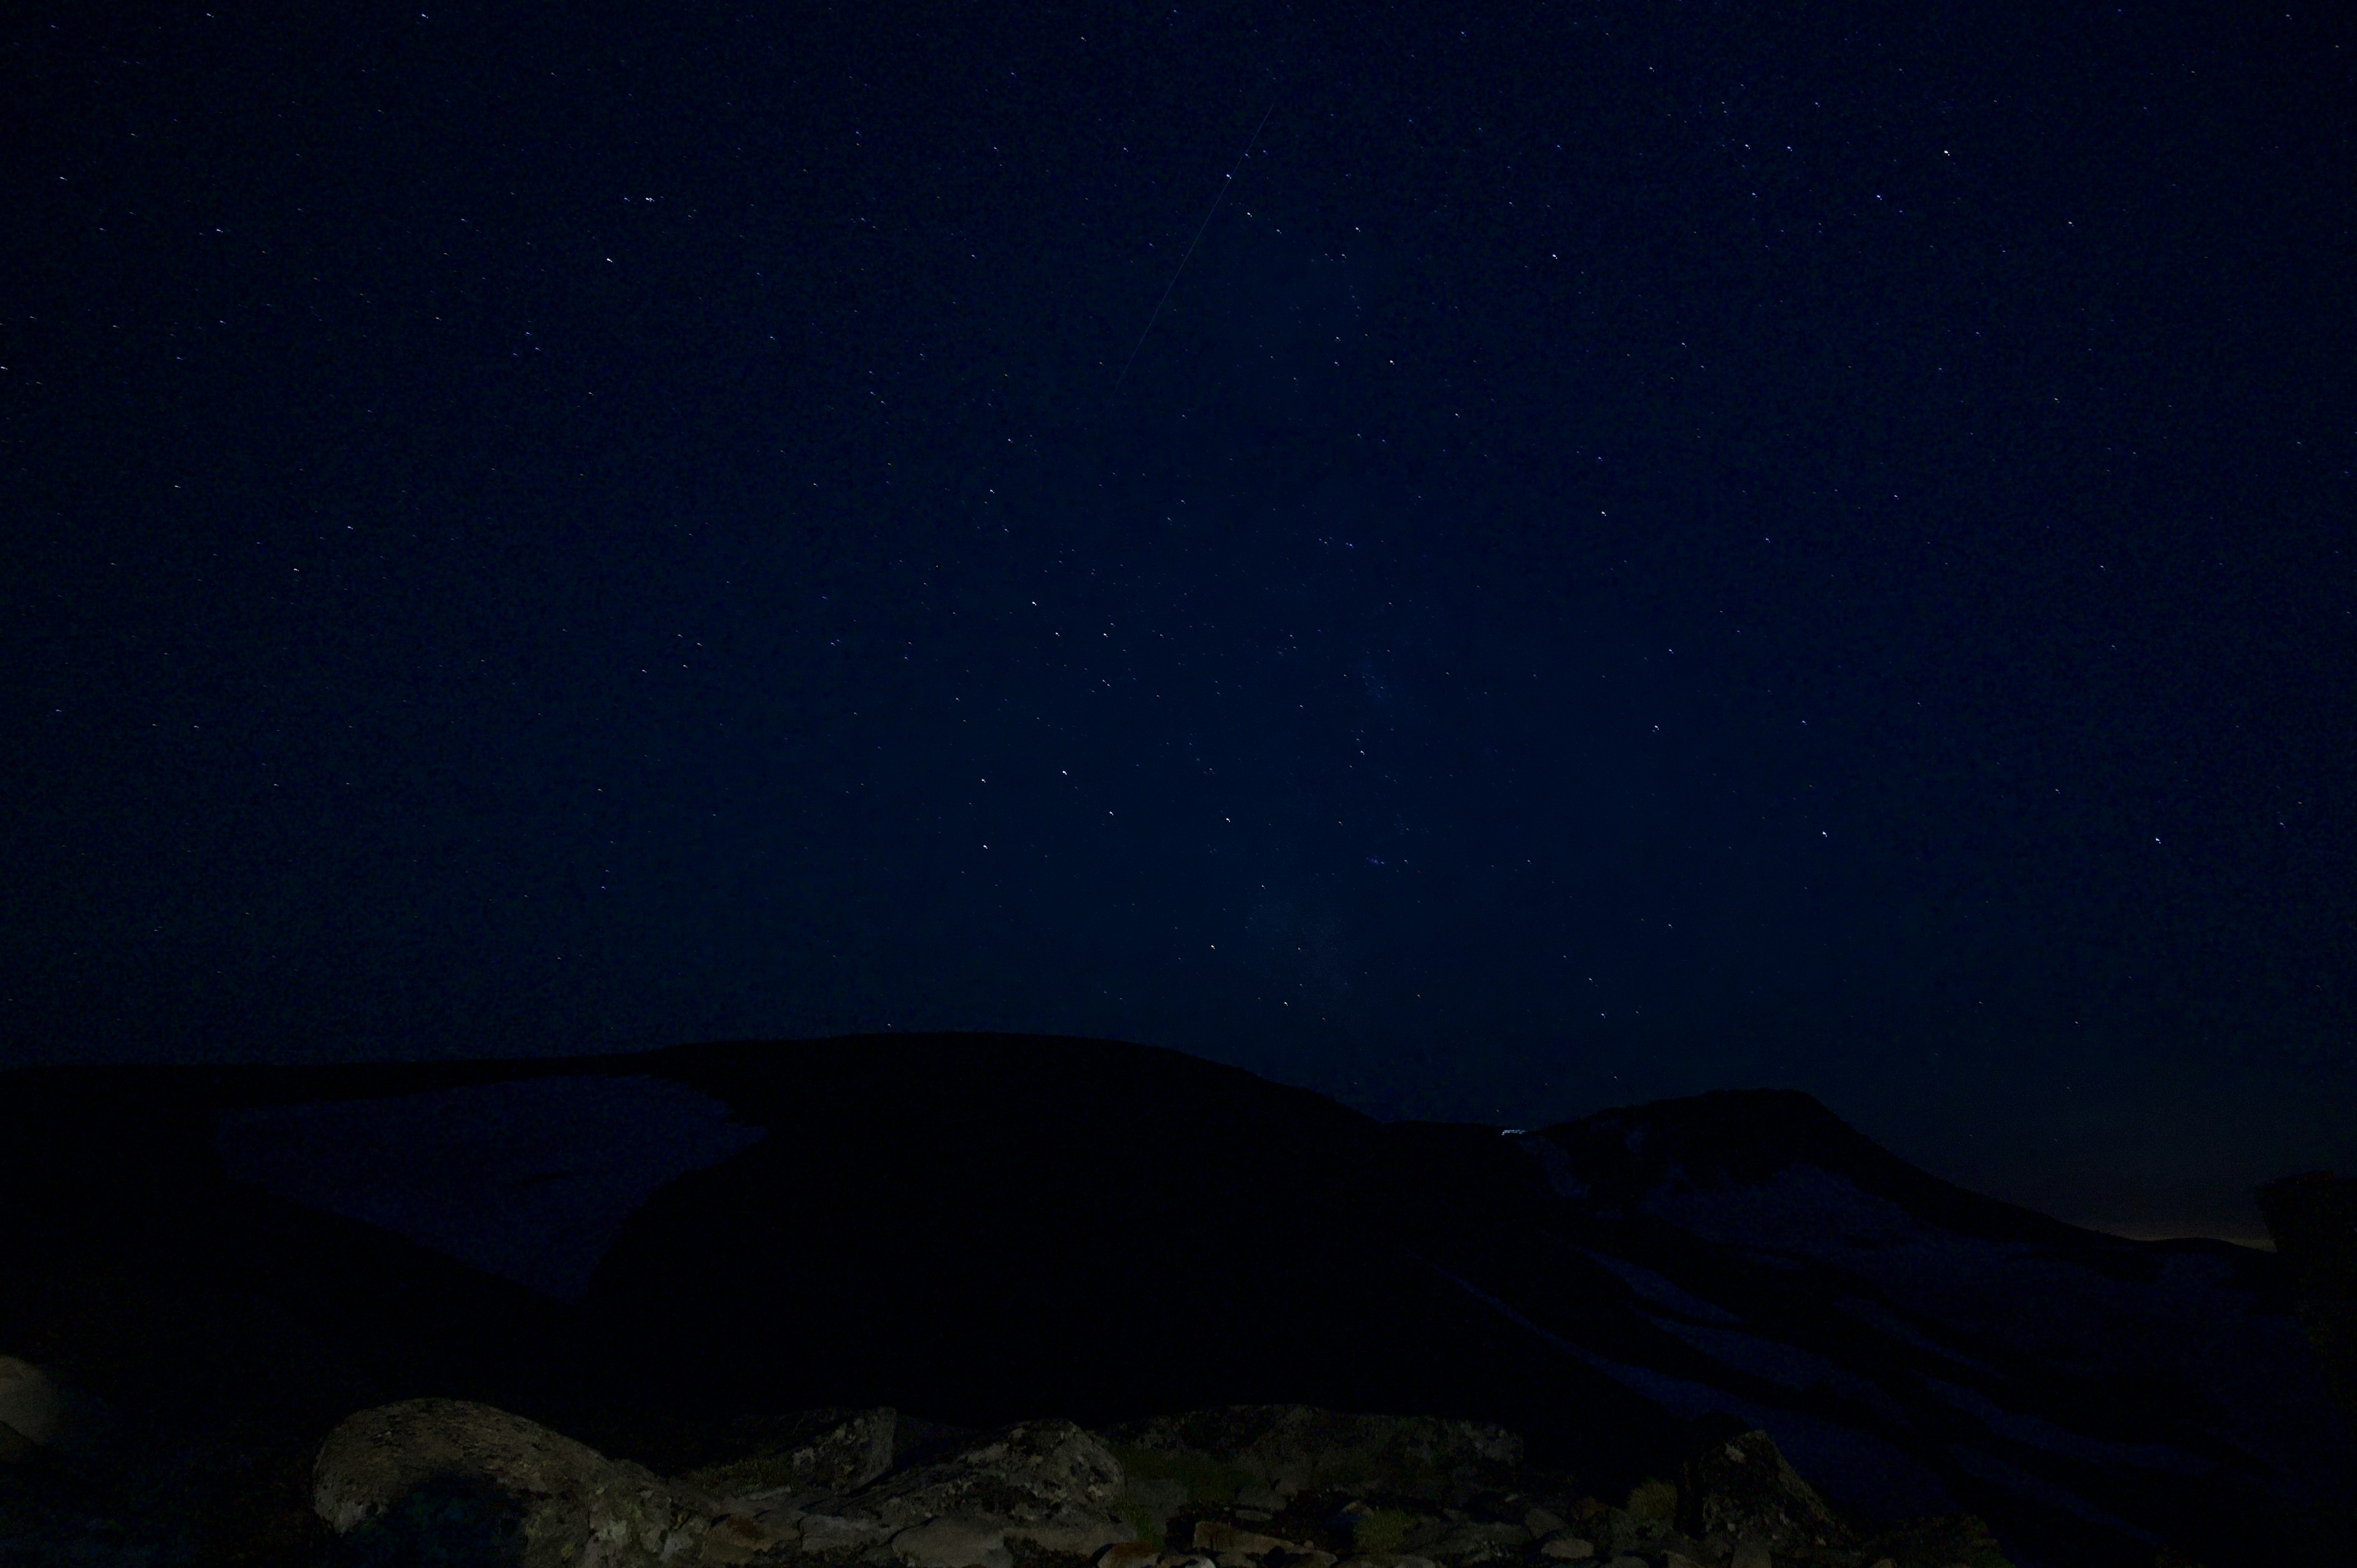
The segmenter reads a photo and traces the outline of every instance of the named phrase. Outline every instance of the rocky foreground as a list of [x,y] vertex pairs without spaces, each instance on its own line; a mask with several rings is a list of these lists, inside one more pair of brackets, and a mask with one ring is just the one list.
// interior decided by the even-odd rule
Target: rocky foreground
[[1244,1407],[1148,1422],[1099,1434],[1057,1419],[942,1438],[888,1410],[815,1412],[776,1423],[740,1457],[664,1477],[488,1404],[422,1399],[366,1410],[340,1423],[319,1450],[313,1474],[313,1509],[334,1539],[321,1556],[347,1563],[514,1563],[528,1568],[638,1568],[667,1563],[784,1562],[919,1568],[1394,1568],[1592,1563],[1610,1568],[1764,1568],[1791,1563],[1842,1568],[1998,1568],[2005,1561],[1979,1520],[1959,1516],[1871,1536],[1837,1514],[1783,1459],[1766,1432],[1732,1433],[1702,1441],[1678,1477],[1647,1480],[1616,1507],[1525,1463],[1521,1438],[1502,1427],[1473,1422],[1346,1414],[1298,1406]]

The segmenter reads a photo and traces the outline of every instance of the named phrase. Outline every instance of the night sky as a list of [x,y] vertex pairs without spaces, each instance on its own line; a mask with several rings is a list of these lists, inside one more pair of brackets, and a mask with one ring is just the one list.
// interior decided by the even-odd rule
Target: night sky
[[1908,1158],[1980,1189],[2132,1233],[2257,1234],[2253,1183],[2357,1158],[2357,29],[2325,6],[1575,5],[1515,7],[245,5],[36,7],[6,24],[0,278],[0,1063],[582,1054],[719,1038],[952,1028],[1117,1036],[1237,1063],[1378,1113],[1532,1124],[1708,1087],[1801,1087]]

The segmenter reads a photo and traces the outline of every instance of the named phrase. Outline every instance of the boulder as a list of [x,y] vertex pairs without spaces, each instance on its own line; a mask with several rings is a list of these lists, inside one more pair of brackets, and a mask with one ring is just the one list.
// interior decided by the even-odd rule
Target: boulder
[[871,1517],[813,1512],[800,1519],[799,1547],[803,1553],[823,1556],[839,1556],[858,1552],[888,1538],[893,1532],[890,1527]]
[[1004,1520],[974,1515],[949,1515],[905,1530],[891,1537],[892,1550],[911,1568],[1012,1568],[1013,1558],[1006,1546],[1007,1524]]
[[[1024,1541],[1042,1552],[1090,1557],[1111,1544],[1135,1541],[1137,1530],[1114,1512],[1126,1491],[1122,1466],[1103,1444],[1069,1421],[1039,1421],[1007,1428],[925,1465],[913,1466],[845,1498],[823,1527],[815,1514],[802,1522],[802,1552],[834,1556],[853,1546],[856,1532],[869,1532],[865,1542],[888,1539],[897,1553],[927,1568],[1000,1568],[1006,1541]],[[950,1563],[945,1557],[961,1553],[973,1561]],[[943,1520],[954,1521],[936,1532],[923,1530]],[[995,1530],[996,1543],[983,1544]]]
[[1129,1474],[1113,1511],[1134,1523],[1146,1540],[1160,1542],[1167,1533],[1171,1518],[1188,1506],[1190,1493],[1185,1481],[1173,1477],[1147,1477]]
[[1682,1523],[1697,1535],[1718,1535],[1759,1544],[1779,1558],[1802,1546],[1855,1547],[1857,1534],[1795,1471],[1765,1432],[1755,1430],[1702,1444],[1687,1460]]
[[701,1554],[705,1562],[729,1564],[750,1563],[780,1543],[783,1538],[757,1520],[737,1514],[716,1520],[703,1540]]
[[0,1355],[0,1461],[5,1461],[13,1450],[19,1458],[56,1442],[64,1414],[64,1402],[55,1383],[38,1367],[14,1357]]
[[[1522,1439],[1507,1428],[1481,1422],[1340,1412],[1300,1405],[1231,1407],[1157,1419],[1116,1429],[1110,1436],[1137,1471],[1155,1467],[1234,1472],[1238,1491],[1265,1489],[1282,1498],[1315,1487],[1360,1487],[1431,1500],[1445,1499],[1460,1490],[1508,1485],[1523,1458]],[[1238,1501],[1234,1496],[1196,1500]]]
[[724,1498],[807,1498],[847,1494],[866,1486],[887,1474],[895,1461],[899,1415],[890,1406],[862,1410],[833,1409],[815,1411],[788,1419],[758,1435],[738,1458],[687,1472],[686,1479],[700,1488]]
[[[439,1528],[454,1517],[477,1522],[469,1527],[502,1539],[512,1533],[524,1568],[653,1568],[700,1549],[719,1511],[714,1500],[680,1483],[666,1483],[638,1466],[607,1459],[587,1446],[494,1406],[428,1398],[373,1408],[349,1418],[329,1434],[314,1463],[313,1509],[341,1537]],[[739,1543],[724,1537],[724,1554]],[[484,1550],[505,1548],[486,1541]]]
[[1144,1541],[1115,1542],[1098,1556],[1096,1568],[1149,1568],[1157,1562],[1161,1554],[1156,1547]]
[[[1876,1537],[1865,1544],[1861,1553],[1878,1568],[1884,1561],[1898,1568],[1947,1568],[1951,1565],[2006,1561],[2000,1544],[1985,1521],[1969,1514],[1909,1522]],[[2163,1552],[2156,1563],[2185,1562]]]
[[1629,1555],[1655,1559],[1671,1551],[1691,1557],[1702,1555],[1700,1544],[1683,1534],[1658,1512],[1610,1508],[1595,1522],[1600,1538],[1613,1555]]
[[1451,1523],[1445,1531],[1430,1541],[1418,1543],[1421,1550],[1437,1560],[1471,1563],[1481,1562],[1503,1556],[1519,1560],[1531,1541],[1530,1532],[1515,1523],[1468,1521]]
[[1196,1552],[1223,1555],[1232,1554],[1249,1558],[1262,1556],[1279,1551],[1294,1554],[1307,1553],[1307,1547],[1222,1521],[1208,1520],[1196,1523],[1191,1544]]
[[1286,1508],[1300,1489],[1288,1478],[1274,1484],[1255,1480],[1239,1488],[1235,1500],[1240,1508],[1256,1509],[1273,1513]]

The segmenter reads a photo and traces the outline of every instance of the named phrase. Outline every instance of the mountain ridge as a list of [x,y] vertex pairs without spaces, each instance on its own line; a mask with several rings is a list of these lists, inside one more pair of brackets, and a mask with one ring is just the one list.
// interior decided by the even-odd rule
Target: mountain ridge
[[[2134,1253],[2158,1247],[2235,1259],[2260,1253],[2260,1250],[2206,1237],[2136,1239],[2072,1223],[2021,1205],[1975,1192],[1915,1165],[1863,1134],[1807,1092],[1789,1089],[1718,1090],[1638,1106],[1619,1107],[1534,1130],[1534,1135],[1587,1154],[1600,1198],[1626,1202],[1668,1180],[1693,1181],[1698,1165],[1720,1186],[1760,1180],[1797,1164],[1836,1169],[1867,1189],[1910,1197],[1918,1207],[1937,1208],[1948,1228],[1998,1239],[2037,1240]],[[1731,1131],[1748,1134],[1727,1158],[1707,1142]],[[1624,1167],[1615,1170],[1609,1149],[1617,1138],[1627,1156]]]

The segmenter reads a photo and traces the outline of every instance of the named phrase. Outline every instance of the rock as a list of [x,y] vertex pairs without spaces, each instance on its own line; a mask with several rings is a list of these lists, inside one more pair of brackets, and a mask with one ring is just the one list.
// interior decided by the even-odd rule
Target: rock
[[1123,1520],[1058,1516],[1042,1521],[1019,1521],[1009,1526],[1006,1533],[1010,1540],[1027,1541],[1045,1552],[1085,1558],[1112,1542],[1132,1537],[1134,1529]]
[[1756,1430],[1705,1444],[1689,1457],[1686,1467],[1695,1521],[1704,1534],[1722,1534],[1759,1544],[1778,1554],[1789,1554],[1801,1546],[1848,1549],[1857,1544],[1857,1535],[1792,1467],[1765,1432]]
[[14,1357],[0,1356],[0,1424],[29,1448],[46,1447],[56,1441],[64,1413],[64,1402],[55,1383],[38,1367]]
[[[1041,1556],[1092,1557],[1098,1568],[1454,1568],[1504,1559],[1613,1568],[1774,1568],[1777,1561],[1941,1568],[1995,1552],[1986,1526],[1966,1517],[1921,1522],[1867,1541],[1795,1475],[1763,1432],[1715,1440],[1690,1455],[1678,1484],[1646,1482],[1623,1509],[1525,1491],[1522,1523],[1482,1518],[1468,1483],[1519,1450],[1504,1429],[1271,1407],[1185,1418],[1147,1428],[1166,1439],[1246,1434],[1243,1448],[1178,1450],[1173,1467],[1231,1498],[1248,1488],[1231,1478],[1258,1464],[1256,1500],[1286,1500],[1331,1483],[1330,1463],[1379,1498],[1387,1485],[1450,1489],[1457,1504],[1417,1510],[1351,1502],[1329,1522],[1358,1543],[1351,1562],[1256,1528],[1270,1515],[1252,1507],[1194,1520],[1187,1552],[1161,1552],[1146,1543],[1198,1498],[1176,1475],[1131,1477],[1111,1447],[1067,1421],[1033,1421],[990,1434],[889,1473],[898,1419],[890,1410],[818,1412],[763,1424],[787,1434],[750,1456],[669,1481],[505,1411],[453,1400],[417,1400],[360,1412],[332,1432],[314,1464],[313,1508],[339,1535],[356,1539],[346,1563],[500,1559],[525,1568],[655,1568],[775,1563],[791,1555],[863,1568],[1009,1568]],[[39,1431],[55,1430],[56,1391],[24,1363],[0,1360],[1,1390]],[[30,1452],[32,1441],[11,1424],[0,1435]],[[25,1397],[27,1388],[49,1390],[46,1405]],[[1707,1534],[1700,1541],[1676,1529],[1674,1519]]]
[[764,1542],[761,1552],[779,1556],[798,1554],[802,1550],[802,1527],[809,1515],[801,1509],[780,1504],[763,1504],[758,1499],[749,1503],[744,1499],[718,1499],[719,1508],[728,1511],[724,1517],[738,1520],[761,1532]]
[[429,1477],[389,1505],[385,1510],[339,1541],[317,1560],[320,1568],[405,1568],[408,1564],[449,1563],[512,1565],[530,1560],[531,1539],[524,1533],[529,1501],[480,1477],[439,1476]]
[[972,1515],[942,1517],[900,1531],[892,1538],[891,1547],[910,1568],[1012,1568],[1012,1556],[1006,1546],[1006,1524],[1001,1520]]
[[[511,1528],[521,1534],[523,1568],[654,1568],[700,1546],[718,1510],[712,1499],[680,1483],[665,1483],[636,1465],[608,1460],[586,1445],[493,1406],[430,1398],[380,1407],[347,1418],[325,1440],[314,1466],[313,1509],[340,1536],[364,1530],[411,1530],[427,1529],[426,1517],[472,1519],[479,1530],[502,1538]],[[452,1506],[425,1511],[407,1504],[428,1487],[451,1494]]]
[[[1040,1421],[1014,1426],[958,1449],[935,1463],[914,1467],[861,1490],[834,1511],[846,1523],[864,1520],[898,1545],[899,1533],[942,1519],[990,1522],[1006,1541],[1025,1541],[1048,1552],[1090,1557],[1111,1544],[1135,1541],[1137,1530],[1113,1511],[1127,1489],[1119,1464],[1101,1442],[1069,1421]],[[810,1523],[804,1522],[804,1552],[837,1550],[810,1545]]]
[[1666,1523],[1677,1517],[1679,1492],[1675,1485],[1665,1480],[1652,1479],[1642,1482],[1632,1489],[1625,1506],[1625,1511],[1640,1519],[1656,1520]]
[[1389,1508],[1372,1509],[1353,1517],[1350,1528],[1357,1555],[1380,1557],[1408,1551],[1420,1551],[1426,1543],[1439,1539],[1448,1530],[1448,1520]]
[[1625,1555],[1652,1556],[1660,1550],[1663,1538],[1669,1533],[1669,1526],[1663,1520],[1639,1515],[1623,1509],[1609,1509],[1595,1523],[1614,1556]]
[[856,1552],[885,1541],[894,1533],[890,1527],[871,1517],[849,1517],[826,1513],[812,1513],[800,1520],[800,1551],[805,1554],[825,1556],[843,1555]]
[[448,1476],[480,1476],[522,1496],[546,1496],[584,1487],[606,1469],[606,1460],[586,1446],[493,1408],[459,1402],[425,1400],[371,1409],[349,1418],[331,1433],[314,1463],[314,1510],[340,1536],[383,1514],[404,1495],[427,1479]]
[[1170,1519],[1189,1503],[1186,1482],[1170,1477],[1150,1478],[1129,1475],[1121,1494],[1115,1500],[1114,1513],[1131,1521],[1147,1539],[1158,1541],[1167,1534]]
[[806,1412],[755,1437],[743,1457],[689,1472],[685,1478],[702,1489],[723,1497],[844,1495],[870,1484],[889,1471],[895,1458],[899,1414],[888,1406],[865,1410],[831,1409]]
[[1517,1556],[1531,1542],[1531,1533],[1516,1524],[1465,1521],[1451,1524],[1432,1541],[1419,1543],[1422,1549],[1436,1559],[1479,1562],[1511,1553]]
[[755,1520],[742,1515],[730,1515],[715,1522],[704,1538],[700,1553],[705,1562],[731,1564],[748,1563],[780,1541],[780,1537]]
[[30,1458],[38,1450],[38,1446],[5,1423],[0,1423],[0,1466],[15,1465]]
[[1196,1551],[1255,1558],[1279,1550],[1295,1554],[1306,1552],[1308,1548],[1265,1534],[1244,1530],[1221,1521],[1206,1520],[1196,1523],[1192,1543]]
[[71,1459],[89,1459],[105,1444],[117,1421],[105,1403],[86,1391],[61,1384],[42,1368],[14,1357],[0,1356],[0,1466],[21,1463],[44,1451]]
[[1134,1423],[1110,1434],[1118,1446],[1158,1455],[1199,1457],[1242,1473],[1242,1487],[1265,1487],[1281,1497],[1317,1487],[1365,1487],[1427,1500],[1445,1499],[1461,1487],[1507,1487],[1523,1455],[1521,1437],[1505,1428],[1480,1422],[1346,1413],[1297,1405],[1230,1407]]
[[1946,1568],[1947,1564],[2005,1561],[2000,1545],[1986,1522],[1973,1515],[1958,1515],[1937,1519],[1916,1520],[1867,1541],[1859,1555],[1867,1561],[1884,1558],[1916,1568]]

